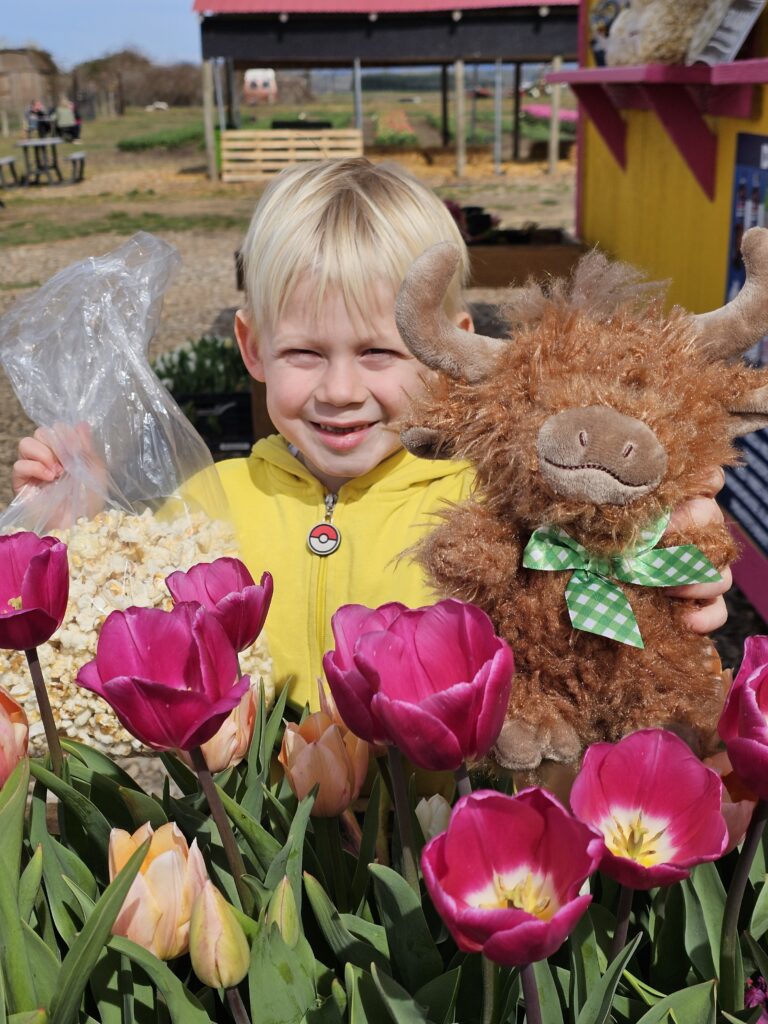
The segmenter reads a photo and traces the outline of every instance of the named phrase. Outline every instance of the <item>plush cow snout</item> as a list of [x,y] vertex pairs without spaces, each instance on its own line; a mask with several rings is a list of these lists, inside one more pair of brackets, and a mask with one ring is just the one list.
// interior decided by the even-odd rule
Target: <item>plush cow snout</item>
[[590,501],[600,504],[628,504],[654,489],[663,477],[667,462],[666,452],[649,426],[641,421],[617,412],[606,405],[564,410],[548,418],[540,429],[537,446],[541,476],[558,495]]

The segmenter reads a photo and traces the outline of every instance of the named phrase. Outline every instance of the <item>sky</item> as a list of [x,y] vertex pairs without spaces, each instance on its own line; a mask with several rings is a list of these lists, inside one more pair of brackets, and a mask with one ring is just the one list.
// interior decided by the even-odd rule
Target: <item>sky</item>
[[131,46],[137,48],[150,58],[161,63],[200,60],[200,38],[198,17],[192,10],[193,0],[0,0],[0,47],[22,47],[33,43],[50,53],[63,71],[78,63]]

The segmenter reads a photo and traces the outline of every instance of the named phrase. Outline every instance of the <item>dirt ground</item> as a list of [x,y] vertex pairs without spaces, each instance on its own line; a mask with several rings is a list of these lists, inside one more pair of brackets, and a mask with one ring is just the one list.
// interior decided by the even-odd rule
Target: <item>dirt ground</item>
[[[212,184],[206,179],[199,151],[161,157],[113,153],[88,166],[86,180],[77,186],[47,187],[3,191],[6,208],[0,210],[0,227],[23,238],[28,225],[48,224],[52,231],[64,229],[72,233],[114,223],[116,229],[31,244],[18,244],[0,248],[0,317],[19,299],[30,295],[51,276],[76,261],[110,251],[140,226],[150,230],[160,215],[169,223],[190,224],[182,230],[155,231],[179,250],[182,260],[180,271],[166,294],[161,325],[152,345],[152,355],[209,332],[222,311],[239,305],[241,297],[235,286],[234,257],[261,189],[257,186]],[[552,177],[541,164],[505,165],[502,176],[496,176],[489,153],[470,154],[465,176],[455,179],[452,155],[395,154],[398,161],[443,195],[466,205],[482,206],[498,216],[503,227],[519,227],[531,222],[573,231],[574,209],[574,164],[562,162]],[[10,471],[18,438],[32,429],[4,375],[0,379],[0,503],[10,499]],[[469,292],[470,300],[495,301],[495,289],[476,289]],[[377,154],[373,160],[394,159],[394,154]]]

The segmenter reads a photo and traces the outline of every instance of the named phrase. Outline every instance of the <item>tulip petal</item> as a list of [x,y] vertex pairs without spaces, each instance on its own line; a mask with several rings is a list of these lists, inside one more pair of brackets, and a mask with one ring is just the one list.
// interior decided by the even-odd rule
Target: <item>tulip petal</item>
[[165,686],[183,690],[200,688],[200,671],[192,639],[192,624],[196,607],[185,604],[175,606],[171,612],[150,608],[130,608],[110,613],[102,627],[97,646],[97,660],[101,680],[130,675],[161,681]]
[[183,900],[183,881],[186,868],[185,859],[175,850],[167,850],[155,857],[145,872],[144,876],[148,890],[156,895],[155,899],[161,911],[153,942],[153,952],[161,959],[170,959],[186,951],[186,941],[179,936],[179,927],[188,924],[189,914],[185,919],[182,914]]
[[28,650],[44,643],[54,634],[60,623],[42,608],[33,608],[28,610],[13,611],[7,614],[0,615],[0,648],[15,650]]
[[376,693],[371,700],[371,713],[383,727],[387,739],[396,745],[414,764],[427,770],[456,770],[464,762],[464,755],[456,737],[445,724],[418,705],[399,700],[392,700],[382,693]]
[[122,677],[109,680],[102,684],[102,694],[112,707],[120,720],[133,735],[154,749],[189,749],[204,742],[213,736],[233,707],[237,705],[249,685],[249,677],[244,677],[224,695],[213,703],[203,694],[180,690],[144,679]]
[[55,629],[59,628],[66,612],[69,592],[69,566],[66,546],[60,542],[53,542],[51,546],[31,559],[21,587],[22,609],[40,608],[45,611],[56,624]]
[[550,920],[546,922],[533,918],[512,930],[495,932],[483,946],[483,953],[488,959],[506,966],[523,966],[529,963],[548,958],[558,950],[586,911],[592,899],[588,894],[573,900],[564,907]]

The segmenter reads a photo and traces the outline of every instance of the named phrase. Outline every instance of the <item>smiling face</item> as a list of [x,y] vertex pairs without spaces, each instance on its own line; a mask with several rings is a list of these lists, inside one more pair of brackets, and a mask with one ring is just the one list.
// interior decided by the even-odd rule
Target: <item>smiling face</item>
[[315,315],[313,278],[303,276],[274,326],[262,329],[257,338],[249,332],[245,318],[238,313],[237,332],[243,358],[251,375],[266,383],[268,412],[279,433],[299,450],[304,465],[332,492],[345,482],[366,473],[401,447],[395,423],[406,411],[411,398],[421,393],[428,370],[408,351],[401,339],[394,320],[394,293],[384,283],[371,288],[369,305],[364,314],[348,310],[338,287],[328,288],[319,313]]

